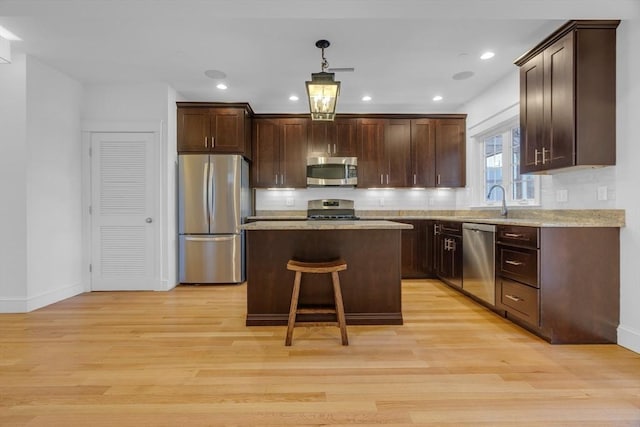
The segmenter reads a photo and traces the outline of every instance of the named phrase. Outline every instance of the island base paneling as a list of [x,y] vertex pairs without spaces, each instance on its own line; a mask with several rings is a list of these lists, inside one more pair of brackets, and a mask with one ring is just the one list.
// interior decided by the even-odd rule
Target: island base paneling
[[[286,325],[294,278],[294,273],[286,269],[287,261],[292,258],[313,261],[341,258],[347,262],[348,269],[340,272],[340,278],[347,324],[402,324],[401,299],[401,249],[400,230],[247,230],[247,326],[272,325]],[[334,302],[330,274],[303,275],[299,301],[300,306],[315,306],[330,305]],[[299,321],[326,321],[336,316],[323,314],[300,315]]]

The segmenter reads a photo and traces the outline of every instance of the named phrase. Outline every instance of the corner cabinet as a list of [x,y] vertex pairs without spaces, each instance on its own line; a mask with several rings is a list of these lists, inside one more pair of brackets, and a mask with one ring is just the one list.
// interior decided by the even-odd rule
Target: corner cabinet
[[498,224],[496,242],[496,308],[505,311],[506,317],[553,343],[615,343],[617,339],[617,329],[619,321],[619,285],[620,281],[619,264],[619,228],[581,227],[529,227]]
[[434,245],[435,249],[434,253],[435,257],[434,263],[436,276],[449,285],[462,290],[462,282],[463,278],[462,271],[463,254],[462,237],[462,222],[437,221],[434,226]]
[[248,104],[222,104],[200,103],[177,103],[177,147],[179,153],[204,153],[227,154],[240,154],[251,159],[251,111]]
[[569,21],[533,49],[514,61],[520,68],[521,173],[540,173],[567,168],[615,165],[616,89],[616,31],[619,21],[615,20],[599,21],[591,20]]
[[296,118],[285,119],[281,118],[254,118],[253,123],[253,139],[252,143],[253,161],[251,166],[252,186],[256,188],[302,188],[306,187],[306,168],[308,119]]

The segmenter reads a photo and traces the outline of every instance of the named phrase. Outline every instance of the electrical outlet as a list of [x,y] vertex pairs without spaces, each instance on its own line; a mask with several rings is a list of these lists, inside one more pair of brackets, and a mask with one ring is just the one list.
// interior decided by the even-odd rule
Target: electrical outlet
[[556,193],[556,201],[559,202],[567,202],[568,200],[568,190],[564,189],[560,190],[557,190]]
[[608,191],[607,186],[598,186],[597,189],[597,200],[601,201],[605,201],[608,200]]
[[286,198],[285,203],[286,206],[289,207],[294,206],[294,199],[292,198]]

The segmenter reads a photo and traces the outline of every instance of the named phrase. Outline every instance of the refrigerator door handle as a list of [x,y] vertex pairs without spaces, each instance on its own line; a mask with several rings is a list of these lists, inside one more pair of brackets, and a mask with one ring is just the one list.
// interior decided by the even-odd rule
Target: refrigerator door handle
[[210,214],[210,202],[209,195],[210,189],[209,170],[210,164],[207,160],[204,165],[203,178],[204,182],[203,183],[203,189],[205,193],[203,198],[205,199],[205,204],[206,218],[208,221]]
[[209,223],[209,228],[211,233],[213,233],[215,206],[215,195],[214,174],[217,171],[214,171],[214,162],[210,155],[208,164],[209,166],[209,170],[207,180],[209,188],[208,198],[209,216],[208,215]]

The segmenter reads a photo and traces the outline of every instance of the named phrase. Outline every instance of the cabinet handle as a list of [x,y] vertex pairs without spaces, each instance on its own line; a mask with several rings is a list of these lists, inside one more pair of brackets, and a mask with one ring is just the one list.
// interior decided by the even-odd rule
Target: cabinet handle
[[521,234],[511,233],[504,233],[505,238],[506,237],[515,238],[520,238],[525,237]]
[[381,177],[380,182],[381,186],[382,185],[384,184],[383,179],[383,174],[381,174],[380,177]]
[[389,174],[387,174],[386,177],[386,183],[388,186],[389,182]]
[[538,156],[539,152],[538,149],[535,149],[534,156],[534,165],[537,166],[538,164]]
[[334,142],[333,147],[333,154],[336,154],[336,145]]
[[413,185],[416,185],[417,181],[417,179],[416,174],[413,174]]
[[543,146],[542,153],[542,164],[544,165],[546,162],[546,158],[545,154],[546,152],[550,153],[550,150],[546,150]]
[[275,174],[275,185],[278,185],[278,174]]
[[520,298],[519,297],[507,294],[504,295],[504,296],[509,299],[516,302],[524,301],[524,299]]
[[208,148],[208,138],[209,137],[205,136],[205,148]]
[[523,265],[523,262],[521,262],[510,260],[505,260],[505,263],[508,264],[512,265],[517,266]]
[[330,144],[327,144],[327,151],[330,155],[331,153],[331,151]]
[[215,137],[212,136],[211,141],[211,148],[214,148],[215,144]]
[[441,175],[439,174],[437,174],[437,184],[439,185],[441,182]]

